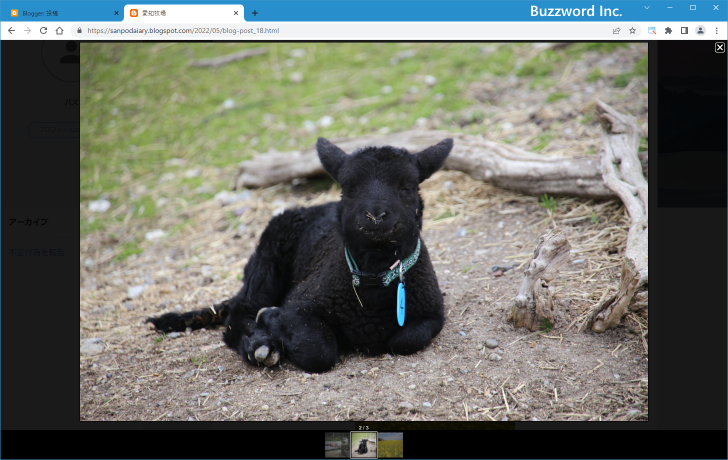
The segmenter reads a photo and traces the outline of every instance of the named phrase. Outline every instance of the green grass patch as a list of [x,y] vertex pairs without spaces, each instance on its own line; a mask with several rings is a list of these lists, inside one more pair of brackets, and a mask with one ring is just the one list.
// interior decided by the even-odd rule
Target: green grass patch
[[557,91],[553,93],[549,94],[546,100],[547,103],[551,103],[559,100],[564,99],[569,97],[569,94],[562,92]]
[[631,80],[633,76],[629,73],[624,73],[619,75],[614,79],[614,86],[618,88],[623,88],[627,86]]
[[633,74],[641,76],[646,76],[648,73],[648,56],[646,53],[640,60],[636,62],[633,68]]
[[603,74],[599,68],[594,68],[589,74],[587,77],[587,81],[590,82],[594,82],[602,78]]
[[551,197],[546,194],[545,194],[541,196],[539,201],[539,205],[552,212],[554,212],[556,208],[556,201],[554,197]]
[[462,273],[464,273],[464,274],[471,270],[477,266],[477,264],[473,264],[475,265],[468,266],[464,266]]
[[123,248],[122,252],[115,257],[113,261],[120,261],[125,259],[134,254],[139,254],[143,253],[143,249],[140,247],[136,241],[130,241],[122,244],[122,248]]

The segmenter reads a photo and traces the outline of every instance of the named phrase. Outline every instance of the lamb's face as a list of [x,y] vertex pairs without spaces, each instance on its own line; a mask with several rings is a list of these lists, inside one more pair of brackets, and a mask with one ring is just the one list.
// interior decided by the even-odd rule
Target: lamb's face
[[348,155],[325,139],[320,138],[317,144],[320,159],[327,172],[342,186],[342,200],[341,217],[345,235],[359,241],[380,244],[396,243],[401,238],[414,237],[420,233],[423,205],[418,192],[420,183],[441,167],[452,147],[452,139],[447,139],[417,154],[411,154],[405,150],[388,146],[364,149]]
[[388,147],[373,149],[369,149],[353,154],[341,168],[338,175],[342,191],[342,221],[346,235],[359,234],[375,242],[395,242],[402,233],[417,234],[421,225],[422,202],[418,193],[419,173],[414,161],[414,156],[405,151]]

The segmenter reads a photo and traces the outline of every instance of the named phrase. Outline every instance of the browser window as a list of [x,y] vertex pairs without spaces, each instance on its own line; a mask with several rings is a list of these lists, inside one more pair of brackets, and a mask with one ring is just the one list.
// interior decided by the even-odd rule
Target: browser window
[[[234,427],[282,432],[262,458],[452,458],[455,445],[475,445],[472,430],[570,429],[579,426],[664,429],[696,427],[725,430],[725,304],[724,283],[726,238],[726,59],[727,1],[528,2],[524,1],[293,1],[136,3],[67,1],[3,2],[0,12],[2,83],[1,235],[4,426],[11,429],[113,427],[112,421],[169,423],[227,421]],[[19,379],[41,364],[32,355],[65,363],[74,311],[75,155],[79,154],[79,425],[70,403],[39,420],[35,410],[58,404],[48,378]],[[695,375],[717,404],[693,404]],[[652,292],[649,288],[648,214],[652,213]],[[669,455],[689,456],[687,443],[675,442]],[[26,451],[6,440],[8,455],[23,459]],[[719,357],[708,366],[696,357],[707,350]],[[55,456],[50,446],[37,446],[36,457]],[[133,456],[131,444],[118,447],[121,456]],[[634,447],[662,456],[655,446]],[[6,396],[33,393],[33,401]]]

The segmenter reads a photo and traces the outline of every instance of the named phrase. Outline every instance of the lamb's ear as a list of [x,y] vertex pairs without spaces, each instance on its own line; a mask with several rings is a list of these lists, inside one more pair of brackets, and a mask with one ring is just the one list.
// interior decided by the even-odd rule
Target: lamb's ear
[[453,147],[453,141],[450,137],[441,141],[437,144],[426,149],[416,154],[415,155],[417,166],[419,170],[419,182],[421,183],[442,167],[445,161]]
[[325,138],[319,137],[316,146],[319,158],[326,172],[337,182],[339,182],[338,175],[339,170],[346,160],[348,156],[345,152]]

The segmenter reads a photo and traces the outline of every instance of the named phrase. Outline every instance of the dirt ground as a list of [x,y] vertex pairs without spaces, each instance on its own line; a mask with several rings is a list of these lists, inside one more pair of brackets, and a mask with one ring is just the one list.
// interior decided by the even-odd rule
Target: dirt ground
[[[576,332],[591,307],[618,288],[620,258],[625,248],[629,219],[621,203],[558,198],[551,216],[536,198],[498,189],[457,172],[441,171],[421,185],[425,207],[423,241],[431,253],[445,299],[446,324],[428,348],[409,356],[343,354],[333,371],[308,375],[285,360],[271,368],[249,366],[223,344],[220,329],[160,336],[144,321],[148,316],[202,308],[234,295],[240,287],[239,277],[270,215],[286,207],[317,204],[338,199],[338,190],[328,182],[284,184],[252,192],[244,199],[225,206],[213,200],[164,214],[155,228],[170,230],[165,237],[143,242],[144,252],[119,260],[125,235],[153,229],[123,228],[88,234],[80,240],[80,420],[585,420],[648,420],[647,319],[628,314],[621,327],[602,334]],[[640,43],[616,56],[592,54],[568,67],[557,87],[573,96],[544,106],[548,93],[513,77],[494,78],[467,89],[490,115],[482,122],[485,136],[521,145],[555,122],[564,133],[542,150],[548,155],[570,155],[599,150],[600,126],[581,117],[592,113],[595,96],[637,117],[646,137],[647,129],[646,78],[617,89],[607,81],[587,82],[586,75],[596,66],[616,75],[630,70],[647,49]],[[540,235],[554,227],[565,230],[573,253],[552,285],[556,287],[555,323],[550,331],[537,333],[514,329],[506,319],[525,267]],[[164,184],[146,191],[132,182],[126,185],[129,192],[147,194],[156,200],[161,192],[175,194]],[[202,177],[232,176],[233,170],[202,169]],[[442,121],[436,115],[418,127],[443,128]],[[492,265],[517,266],[495,278]],[[140,296],[129,295],[133,286],[145,286]],[[484,344],[490,338],[498,343],[492,350]],[[91,216],[82,202],[81,218]]]
[[[309,187],[277,187],[252,193],[241,219],[249,221],[244,232],[226,217],[227,210],[214,201],[194,208],[197,223],[170,237],[152,242],[145,252],[116,263],[107,262],[115,252],[102,249],[108,235],[90,236],[82,241],[81,257],[93,256],[93,266],[81,265],[80,343],[97,338],[104,351],[80,356],[80,420],[504,420],[646,420],[648,416],[648,361],[641,327],[647,327],[646,321],[630,315],[621,327],[603,334],[576,332],[582,318],[600,298],[618,287],[620,254],[624,249],[629,221],[621,204],[615,201],[598,203],[580,199],[561,199],[551,219],[536,198],[500,190],[457,172],[440,171],[422,185],[426,208],[423,240],[431,253],[445,299],[447,319],[443,330],[425,350],[409,356],[343,354],[335,368],[324,374],[306,374],[286,360],[271,368],[249,366],[222,344],[220,329],[181,333],[178,337],[157,335],[144,320],[150,315],[205,306],[234,294],[240,288],[238,277],[269,215],[282,205],[313,204],[338,198],[336,188],[316,193]],[[567,232],[573,255],[557,280],[556,323],[550,332],[534,333],[513,329],[506,316],[538,236],[555,226]],[[128,287],[148,283],[141,296],[128,301]],[[519,265],[496,279],[492,265]],[[486,339],[496,339],[496,349],[485,347]]]

